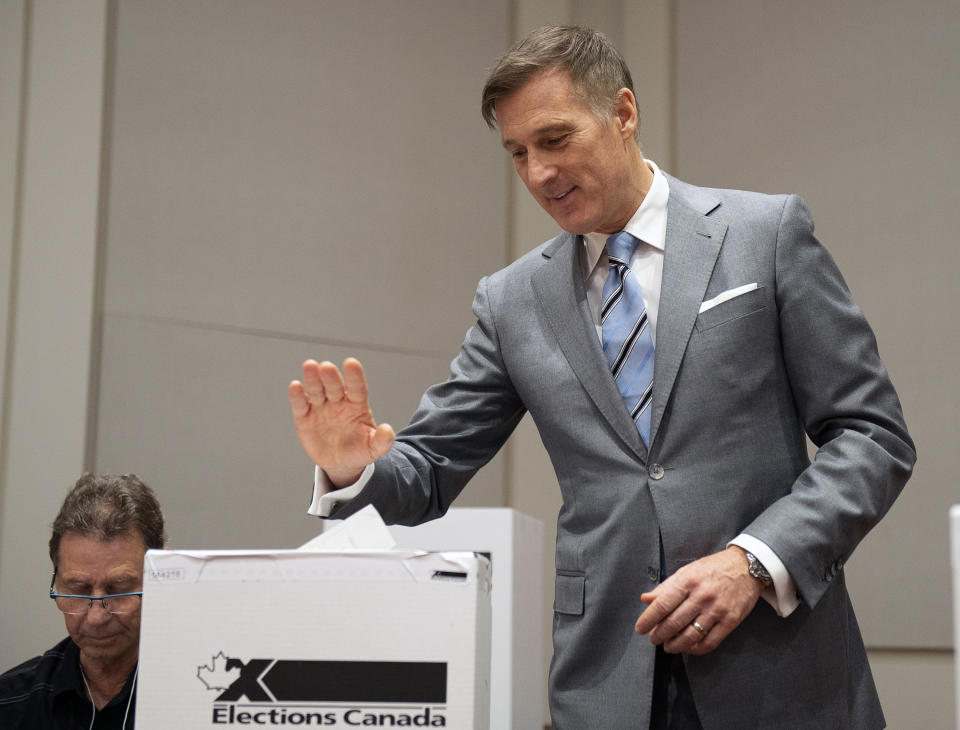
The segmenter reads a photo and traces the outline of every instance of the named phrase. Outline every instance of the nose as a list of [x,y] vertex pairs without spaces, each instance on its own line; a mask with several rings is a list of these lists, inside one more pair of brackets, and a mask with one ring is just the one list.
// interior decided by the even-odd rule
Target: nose
[[528,186],[537,187],[541,187],[556,176],[556,167],[551,164],[540,155],[528,151],[527,174],[527,182]]

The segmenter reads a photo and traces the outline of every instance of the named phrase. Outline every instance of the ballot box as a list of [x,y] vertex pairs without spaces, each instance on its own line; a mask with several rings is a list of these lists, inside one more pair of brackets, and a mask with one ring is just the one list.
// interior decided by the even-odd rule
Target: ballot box
[[398,547],[431,550],[468,550],[485,554],[491,559],[493,582],[492,594],[491,727],[497,730],[542,730],[545,724],[546,670],[543,647],[545,634],[543,600],[543,525],[541,521],[510,508],[454,508],[443,517],[415,527],[391,526],[390,531]]
[[473,552],[427,552],[410,550],[322,552],[300,550],[254,551],[150,551],[146,553],[136,720],[138,730],[159,730],[234,727],[410,727],[489,728],[491,563]]

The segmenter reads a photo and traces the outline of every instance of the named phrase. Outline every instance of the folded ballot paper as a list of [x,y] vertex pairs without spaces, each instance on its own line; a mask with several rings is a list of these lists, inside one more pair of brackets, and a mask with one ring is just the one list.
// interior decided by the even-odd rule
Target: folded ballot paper
[[490,565],[488,559],[469,552],[432,552],[396,549],[391,533],[370,506],[296,550],[151,550],[146,554],[137,704],[137,729],[301,726],[333,728],[412,727],[488,728],[489,722],[490,612]]
[[305,551],[365,550],[370,551],[392,550],[396,545],[396,541],[377,511],[372,505],[368,505],[344,521],[329,521],[333,526],[328,528],[323,532],[303,545],[299,549]]

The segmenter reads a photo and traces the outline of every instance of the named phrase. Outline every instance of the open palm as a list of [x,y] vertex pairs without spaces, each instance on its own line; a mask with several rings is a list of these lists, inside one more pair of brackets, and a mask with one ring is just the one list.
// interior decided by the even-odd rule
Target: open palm
[[344,360],[342,373],[332,362],[308,360],[303,363],[303,381],[291,381],[288,391],[296,431],[301,444],[308,455],[327,475],[331,482],[338,487],[349,485],[357,480],[365,467],[389,451],[395,437],[392,427],[387,424],[377,424],[369,405],[366,379],[361,363],[352,357]]

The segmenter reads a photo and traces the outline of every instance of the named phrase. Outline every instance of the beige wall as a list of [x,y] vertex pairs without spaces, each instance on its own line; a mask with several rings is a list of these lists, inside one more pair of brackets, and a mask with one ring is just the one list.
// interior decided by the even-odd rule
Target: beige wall
[[[2,231],[11,263],[5,348],[5,371],[0,442],[4,448],[0,473],[0,611],[6,625],[0,635],[0,656],[6,665],[47,648],[63,632],[62,621],[45,597],[51,569],[46,554],[49,527],[64,493],[84,467],[95,285],[105,42],[106,2],[81,0],[75,2],[1,3],[3,37],[23,52],[5,52],[1,107],[18,123],[3,128],[4,146],[11,130],[17,130],[15,180],[4,184],[3,208],[14,221]],[[19,40],[11,31],[21,27]]]
[[[94,465],[100,472],[136,467],[150,483],[161,484],[175,544],[219,548],[242,541],[254,547],[292,546],[308,540],[320,526],[304,512],[310,484],[310,466],[293,434],[284,391],[306,357],[340,361],[351,353],[366,363],[376,417],[401,426],[426,386],[447,376],[449,363],[471,322],[470,301],[478,279],[506,263],[506,161],[477,113],[476,97],[485,66],[506,42],[507,2],[453,4],[442,0],[402,3],[286,1],[282,6],[257,0],[122,1],[118,6],[104,241],[103,338]],[[499,506],[505,500],[502,456],[483,471],[465,503]]]
[[868,655],[888,726],[892,730],[946,730],[955,727],[954,684],[954,656],[951,650],[897,650],[869,649]]
[[[22,89],[24,2],[0,3],[0,68],[4,71],[0,76],[0,156],[0,302],[3,306],[0,322],[0,342],[3,346],[0,359],[0,398],[5,402],[3,383],[5,383],[7,340],[12,299],[15,295],[13,271],[16,266],[14,240],[18,235],[15,213],[17,206],[18,155],[20,120],[20,93]],[[0,465],[4,454],[3,443],[0,439]],[[0,409],[1,416],[5,409]]]
[[[282,11],[258,0],[194,2],[0,0],[0,299],[11,304],[0,319],[2,405],[0,429],[0,655],[5,666],[51,645],[63,632],[43,595],[47,583],[46,531],[60,497],[82,468],[140,472],[161,494],[175,545],[197,547],[265,546],[296,545],[318,529],[303,513],[310,471],[291,430],[283,390],[304,357],[360,356],[368,366],[377,416],[400,426],[426,384],[442,377],[470,319],[469,301],[477,279],[556,233],[554,223],[528,198],[475,109],[484,71],[512,38],[546,21],[590,23],[605,30],[621,45],[634,72],[641,107],[644,153],[691,182],[802,192],[876,330],[919,446],[922,461],[908,492],[850,565],[849,576],[890,726],[948,727],[953,713],[947,594],[946,549],[946,504],[956,496],[946,458],[957,393],[949,357],[950,306],[937,306],[952,290],[947,210],[955,208],[956,119],[957,10],[949,1],[792,5],[755,2],[516,0],[469,3],[288,2]],[[463,504],[506,504],[543,519],[550,543],[559,502],[552,470],[528,418],[499,457],[465,493]],[[553,585],[550,544],[543,571]],[[921,285],[902,285],[904,269]],[[549,627],[551,596],[542,609]]]

